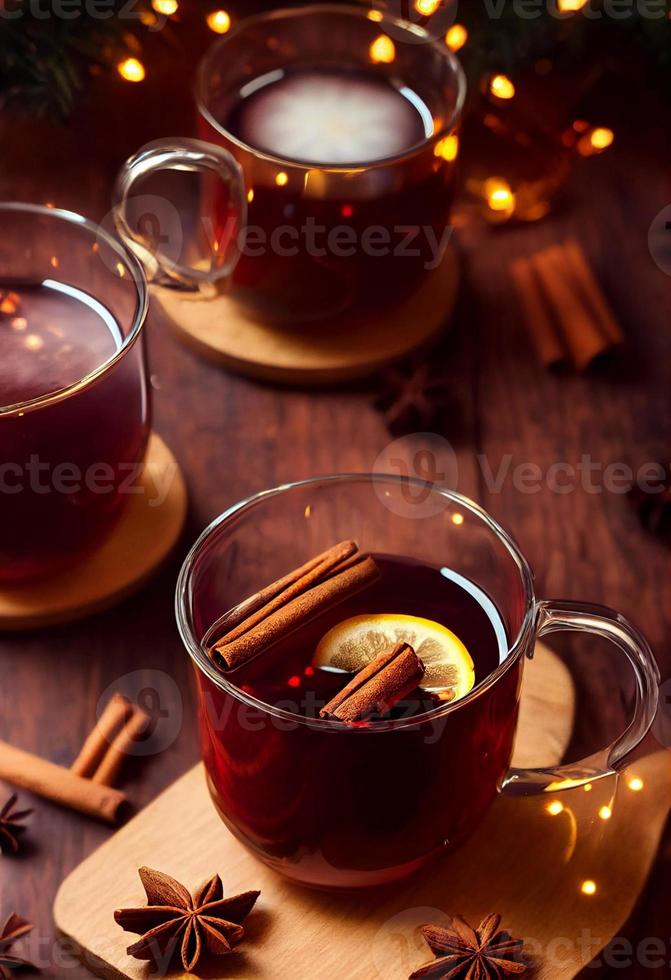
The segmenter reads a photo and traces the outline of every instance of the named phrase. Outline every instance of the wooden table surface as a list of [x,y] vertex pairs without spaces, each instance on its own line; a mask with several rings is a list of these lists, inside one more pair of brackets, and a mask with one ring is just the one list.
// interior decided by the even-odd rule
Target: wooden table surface
[[[546,485],[536,494],[521,493],[508,478],[499,494],[488,491],[478,453],[495,472],[508,453],[512,465],[536,461],[545,473],[557,460],[577,464],[585,452],[601,465],[668,459],[671,448],[671,333],[668,322],[670,280],[653,264],[646,241],[652,217],[669,202],[668,158],[632,138],[601,158],[583,162],[573,175],[562,208],[537,226],[462,234],[465,265],[462,301],[453,329],[440,353],[455,392],[454,422],[447,433],[459,463],[458,489],[481,503],[518,538],[535,569],[540,595],[594,600],[613,606],[641,625],[653,645],[664,677],[671,675],[669,549],[640,528],[623,495],[610,492],[557,494]],[[230,504],[258,490],[311,475],[370,469],[391,438],[372,402],[372,386],[316,392],[277,389],[232,376],[199,359],[150,321],[147,332],[155,408],[155,427],[177,455],[190,486],[190,515],[183,543],[173,562],[142,592],[113,611],[81,623],[46,632],[0,637],[0,737],[68,766],[94,722],[98,697],[127,673],[141,669],[145,686],[157,690],[161,708],[175,717],[182,701],[185,714],[176,739],[162,754],[130,768],[125,789],[141,807],[198,759],[188,662],[173,622],[173,590],[180,559],[203,526]],[[191,130],[188,84],[180,79],[166,91],[147,88],[140,113],[134,93],[120,81],[99,90],[96,100],[79,112],[67,129],[6,119],[0,124],[3,152],[0,198],[55,202],[99,219],[108,208],[110,181],[124,157],[147,139]],[[570,234],[581,239],[630,339],[629,353],[619,368],[586,377],[555,377],[536,366],[520,323],[506,268],[511,257]],[[0,914],[16,910],[37,924],[29,952],[51,978],[90,976],[53,937],[50,906],[61,879],[110,834],[108,828],[38,801],[25,852],[17,859],[0,859]],[[635,939],[656,936],[668,942],[671,928],[668,882],[671,869],[671,835],[667,833],[652,879],[627,933]],[[667,973],[638,967],[614,970],[613,975],[635,977]],[[597,685],[585,660],[585,686]]]

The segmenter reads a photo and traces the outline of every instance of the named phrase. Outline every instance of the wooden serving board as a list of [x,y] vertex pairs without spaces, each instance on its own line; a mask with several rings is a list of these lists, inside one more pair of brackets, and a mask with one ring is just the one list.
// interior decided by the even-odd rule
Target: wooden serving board
[[132,494],[110,536],[99,549],[72,568],[52,578],[14,587],[0,587],[0,630],[22,630],[43,627],[78,619],[114,605],[140,587],[171,552],[178,540],[184,525],[187,507],[187,494],[185,482],[179,466],[170,450],[159,436],[151,434],[140,485],[142,492]]
[[325,321],[300,327],[271,324],[256,320],[228,295],[214,295],[210,298],[152,285],[152,316],[161,316],[189,346],[230,370],[257,379],[276,383],[315,386],[352,381],[369,375],[429,343],[445,328],[456,302],[460,277],[459,258],[455,248],[449,246],[439,268],[429,274],[417,292],[402,304],[377,316],[350,315],[346,323]]
[[[418,931],[425,922],[449,923],[450,914],[462,914],[476,924],[488,912],[499,911],[512,933],[533,941],[537,980],[569,980],[614,936],[629,916],[648,874],[671,803],[671,766],[669,753],[661,752],[637,763],[631,774],[551,797],[499,797],[469,843],[428,872],[390,889],[334,896],[292,885],[253,858],[225,829],[209,801],[201,765],[190,771],[73,872],[58,892],[54,911],[57,928],[79,947],[88,967],[105,979],[148,980],[152,968],[128,957],[124,949],[134,939],[113,923],[114,908],[146,904],[136,869],[145,864],[170,873],[192,889],[216,871],[221,874],[227,894],[260,887],[262,896],[245,925],[246,937],[239,951],[197,969],[201,977],[296,980],[402,980],[430,957]],[[573,694],[569,673],[545,648],[526,671],[525,692],[529,705],[521,721],[515,763],[557,763],[571,735]],[[634,773],[644,784],[637,793],[627,785]],[[560,798],[564,809],[553,816],[546,807]],[[584,881],[595,882],[595,895],[583,894]],[[613,811],[609,820],[598,817],[605,805]],[[591,943],[584,943],[584,930],[589,930]],[[170,977],[187,977],[178,969]]]

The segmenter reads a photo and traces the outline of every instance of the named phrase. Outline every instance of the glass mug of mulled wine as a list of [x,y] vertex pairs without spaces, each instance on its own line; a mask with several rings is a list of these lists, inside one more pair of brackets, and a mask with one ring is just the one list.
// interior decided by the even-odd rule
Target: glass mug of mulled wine
[[[618,614],[599,606],[535,599],[530,565],[507,533],[478,505],[455,493],[414,480],[385,475],[348,475],[309,480],[262,493],[231,507],[204,532],[187,557],[177,585],[177,616],[181,634],[196,671],[202,752],[211,796],[226,826],[260,859],[294,881],[327,889],[379,885],[404,877],[467,839],[499,792],[552,792],[589,783],[615,772],[648,731],[656,711],[659,676],[648,642]],[[511,769],[523,672],[540,636],[567,629],[606,639],[610,669],[621,660],[631,695],[610,744],[579,762],[536,769]],[[598,728],[604,705],[589,702],[581,717]],[[621,703],[627,686],[618,679],[612,702]],[[612,658],[611,644],[624,657]]]
[[147,292],[143,274],[135,257],[99,227],[79,215],[59,209],[19,203],[0,203],[0,520],[0,584],[11,585],[59,572],[99,544],[112,529],[125,501],[121,486],[144,457],[150,426],[150,407],[142,332],[147,306]]
[[[219,284],[253,319],[291,325],[350,322],[352,316],[379,317],[416,292],[429,275],[439,276],[449,237],[458,126],[465,94],[464,73],[444,41],[436,41],[422,28],[362,6],[323,4],[271,12],[243,20],[209,50],[199,68],[196,89],[200,141],[177,138],[150,143],[128,161],[118,180],[118,224],[129,245],[154,257],[156,283],[192,291],[202,288],[204,275],[216,273]],[[176,183],[154,194],[151,179],[174,171],[202,174],[198,203],[177,230],[170,206]]]

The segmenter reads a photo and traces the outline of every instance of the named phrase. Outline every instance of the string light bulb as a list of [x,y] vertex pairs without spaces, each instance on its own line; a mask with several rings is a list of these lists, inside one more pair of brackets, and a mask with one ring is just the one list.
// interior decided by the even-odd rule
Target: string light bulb
[[178,0],[151,0],[152,9],[158,13],[167,16],[171,16],[177,12],[178,8]]
[[556,816],[562,813],[564,809],[564,806],[562,802],[556,800],[547,804],[546,809],[547,813],[553,816]]
[[628,782],[628,787],[631,791],[636,792],[640,792],[644,787],[644,783],[642,779],[638,777],[632,777]]
[[566,13],[571,13],[580,11],[586,4],[588,0],[558,0],[557,4],[559,12]]
[[278,186],[282,187],[287,185],[289,179],[287,173],[283,171],[281,171],[276,174],[275,181]]
[[512,99],[515,95],[516,91],[514,84],[506,75],[500,74],[496,74],[491,78],[489,86],[490,93],[497,98],[504,100]]
[[499,214],[508,216],[513,213],[515,206],[515,196],[507,182],[500,178],[493,177],[487,179],[484,186],[485,198],[488,206],[490,210]]
[[394,62],[396,55],[396,49],[393,41],[389,36],[382,34],[377,37],[371,44],[369,50],[369,55],[371,62],[388,64]]
[[600,809],[598,814],[600,818],[605,821],[611,819],[612,815],[612,807],[605,805],[600,808]]
[[461,24],[454,24],[448,30],[445,37],[445,43],[454,53],[463,48],[468,39],[468,32],[465,26]]
[[138,59],[133,57],[129,57],[120,62],[117,66],[117,70],[119,74],[124,80],[135,83],[143,81],[146,76],[146,71],[142,62]]
[[210,13],[206,18],[206,22],[209,29],[215,33],[220,34],[225,34],[230,30],[231,24],[231,18],[227,11],[220,9]]
[[415,0],[415,8],[421,15],[429,17],[435,13],[441,5],[442,0]]
[[459,145],[459,140],[457,134],[451,134],[438,141],[434,150],[435,155],[449,162],[454,161],[458,155]]
[[584,880],[581,886],[581,891],[584,895],[591,896],[595,894],[597,890],[597,886],[595,882],[591,880]]

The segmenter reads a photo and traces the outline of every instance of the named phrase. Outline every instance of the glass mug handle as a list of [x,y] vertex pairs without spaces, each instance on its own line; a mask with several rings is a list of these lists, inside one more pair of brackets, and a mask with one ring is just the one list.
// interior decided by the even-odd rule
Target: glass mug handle
[[[167,171],[192,172],[215,178],[224,184],[228,193],[227,209],[232,228],[237,231],[245,227],[247,219],[247,200],[242,169],[231,153],[223,148],[204,141],[180,137],[157,140],[146,144],[125,162],[116,180],[113,213],[117,232],[142,263],[149,282],[189,291],[198,291],[209,285],[226,286],[239,260],[241,253],[239,233],[230,235],[223,250],[217,248],[219,238],[214,229],[214,216],[207,215],[208,226],[201,229],[208,237],[214,259],[209,268],[198,268],[179,262],[184,235],[182,220],[174,204],[164,197],[139,193],[136,185],[146,177]],[[151,239],[133,224],[128,215],[129,203],[139,201],[162,234]],[[194,214],[187,216],[190,223],[199,216]],[[162,243],[167,243],[167,248],[161,249]]]
[[650,729],[657,710],[660,676],[651,648],[639,631],[617,612],[603,607],[580,603],[557,601],[540,601],[538,605],[536,632],[538,638],[554,632],[569,630],[593,634],[607,639],[625,655],[635,675],[635,692],[633,716],[628,726],[610,746],[576,763],[547,768],[531,769],[510,769],[503,782],[502,791],[508,794],[526,795],[541,792],[554,792],[581,786],[617,772],[630,752],[637,747]]

